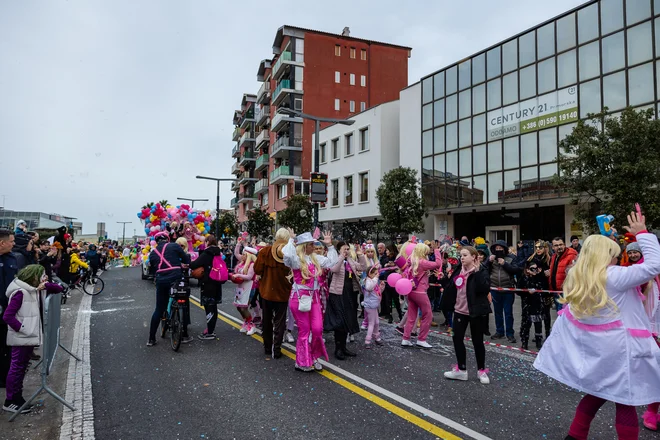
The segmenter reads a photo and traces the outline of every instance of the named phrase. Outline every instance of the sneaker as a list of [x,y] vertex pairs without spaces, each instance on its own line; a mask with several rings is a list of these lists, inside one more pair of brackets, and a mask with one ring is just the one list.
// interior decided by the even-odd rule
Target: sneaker
[[354,335],[350,335],[349,338],[349,342],[355,342],[355,340]]
[[444,373],[444,377],[451,380],[456,380],[467,381],[468,379],[468,374],[466,370],[460,370],[457,365],[454,365],[453,369],[450,371]]
[[478,377],[480,381],[481,384],[490,384],[490,378],[489,380],[488,374],[489,370],[488,369],[478,370]]
[[426,349],[429,349],[434,347],[425,341],[419,341],[419,339],[416,343],[416,346]]
[[510,343],[515,344],[517,341],[514,336],[507,336],[507,341]]
[[36,361],[37,361],[41,360],[41,356],[33,352],[32,352],[30,356],[30,359]]
[[314,370],[318,371],[322,371],[323,369],[323,367],[318,359],[313,363]]
[[208,333],[203,333],[199,335],[198,334],[198,339],[203,340],[212,340],[216,339],[216,334],[214,333],[210,333],[206,332]]
[[368,328],[368,326],[363,323],[362,323],[360,327],[362,331],[363,330],[367,330]]
[[150,347],[150,346],[154,346],[158,344],[157,343],[155,340],[149,340],[146,345]]
[[[17,413],[19,409],[22,405],[24,403],[12,400],[5,400],[2,409],[9,412],[16,413]],[[21,413],[24,414],[31,412],[33,407],[30,405],[22,409]]]
[[438,323],[434,321],[433,322],[432,320],[431,327],[438,327]]
[[496,340],[505,338],[504,337],[504,335],[496,332],[496,333],[491,336],[491,340]]
[[310,372],[314,371],[314,368],[312,367],[307,367],[299,366],[296,362],[295,367],[295,369],[299,371],[306,372]]
[[406,347],[412,347],[413,345],[413,343],[409,340],[405,340],[405,339],[401,341],[401,346]]
[[286,334],[285,338],[287,343],[294,343],[295,341],[295,340],[291,331],[287,331]]
[[402,327],[396,326],[395,329],[395,331],[401,335],[405,334],[404,333],[404,329]]
[[384,346],[384,343],[382,339],[376,339],[375,341],[376,345],[382,346],[383,344]]
[[392,324],[393,322],[393,318],[390,314],[387,318],[387,320],[388,324]]
[[248,329],[246,333],[249,337],[250,336],[256,333],[257,330],[255,325],[251,324],[249,324],[248,327]]
[[184,336],[181,341],[181,343],[186,344],[191,342],[195,339],[191,336]]
[[372,347],[372,343],[370,342],[365,342],[365,348],[367,349],[371,349]]
[[240,333],[247,333],[248,329],[248,325],[247,322],[243,322],[242,326],[240,330]]

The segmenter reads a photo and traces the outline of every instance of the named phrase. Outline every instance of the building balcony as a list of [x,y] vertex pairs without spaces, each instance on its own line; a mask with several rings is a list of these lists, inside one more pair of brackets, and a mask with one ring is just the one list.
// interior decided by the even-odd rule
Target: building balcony
[[234,192],[238,191],[240,187],[238,179],[238,176],[237,179],[233,181],[232,182],[231,187],[231,191]]
[[245,190],[247,191],[240,192],[238,196],[238,203],[242,203],[250,201],[254,201],[257,200],[253,190]]
[[247,150],[249,151],[244,151],[240,158],[239,163],[239,165],[244,166],[246,166],[250,164],[255,162],[256,158],[254,153],[255,152]]
[[254,190],[255,194],[266,193],[268,192],[269,186],[269,182],[267,178],[264,178],[255,183]]
[[240,148],[245,144],[248,142],[253,142],[255,141],[254,136],[252,132],[248,130],[249,131],[245,131],[238,142],[238,148]]
[[246,183],[253,182],[260,180],[252,174],[250,172],[246,171],[237,178],[239,178],[238,183],[241,185],[248,184]]
[[261,108],[258,116],[256,120],[256,123],[257,127],[262,127],[268,125],[270,118],[270,106],[265,105]]
[[237,175],[242,173],[243,172],[238,162],[234,162],[231,169],[231,173]]
[[269,155],[267,154],[262,154],[256,159],[255,170],[259,171],[264,168],[267,168],[269,164]]
[[237,141],[240,139],[241,133],[241,129],[240,127],[236,127],[233,133],[232,139],[233,141]]
[[266,129],[263,129],[256,138],[256,147],[257,149],[261,148],[265,143],[267,147],[270,143],[270,130]]
[[270,183],[274,185],[274,184],[291,179],[301,179],[301,173],[294,170],[289,165],[282,165],[284,166],[277,167],[274,171],[270,173]]
[[295,123],[302,123],[304,118],[294,116],[284,113],[276,113],[272,120],[271,131],[277,132],[285,128],[286,124]]
[[273,100],[272,105],[278,105],[282,103],[286,97],[290,94],[296,94],[303,95],[303,90],[295,89],[295,86],[292,87],[291,80],[287,79],[280,81],[273,93]]
[[240,149],[239,145],[237,145],[232,148],[232,157],[234,158],[238,158],[240,155]]
[[271,158],[286,158],[290,151],[302,152],[302,138],[291,138],[288,136],[282,136],[272,145],[271,152]]
[[270,80],[264,82],[263,83],[259,90],[257,94],[257,104],[261,104],[268,103],[270,100],[271,93],[270,86]]
[[235,197],[236,198],[232,198],[230,202],[230,206],[231,208],[235,208],[236,207],[238,203],[238,199]]
[[290,52],[286,51],[281,53],[277,61],[272,69],[272,74],[274,79],[277,80],[292,66],[304,67],[304,62],[302,62],[302,55],[299,55],[300,61],[296,61],[296,56]]
[[240,119],[239,124],[240,128],[245,129],[249,128],[249,124],[255,122],[256,118],[256,116],[255,109],[251,108],[248,108],[245,112],[242,118]]

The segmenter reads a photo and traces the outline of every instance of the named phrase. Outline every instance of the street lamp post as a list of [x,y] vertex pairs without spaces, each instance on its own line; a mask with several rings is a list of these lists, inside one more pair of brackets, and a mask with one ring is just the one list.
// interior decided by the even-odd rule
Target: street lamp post
[[122,244],[123,246],[125,243],[125,226],[126,224],[130,224],[133,222],[128,221],[126,222],[116,222],[119,224],[123,224]]
[[203,176],[196,176],[197,180],[198,179],[215,181],[217,183],[216,204],[216,226],[215,231],[216,239],[219,239],[220,236],[219,231],[220,204],[220,182],[225,181],[234,181],[236,178],[218,178]]
[[190,207],[193,208],[194,208],[194,203],[197,201],[207,201],[210,199],[200,199],[186,198],[178,197],[177,200],[179,200],[190,201],[192,206]]
[[[295,116],[314,121],[315,123],[315,135],[314,158],[314,172],[319,173],[320,151],[320,141],[319,137],[320,131],[320,123],[323,122],[340,124],[349,126],[354,124],[355,120],[340,119],[319,117],[307,114],[300,111],[287,108],[281,108],[277,110],[281,113],[286,113]],[[318,227],[319,208],[319,204],[314,202],[314,215],[313,220],[314,228]]]

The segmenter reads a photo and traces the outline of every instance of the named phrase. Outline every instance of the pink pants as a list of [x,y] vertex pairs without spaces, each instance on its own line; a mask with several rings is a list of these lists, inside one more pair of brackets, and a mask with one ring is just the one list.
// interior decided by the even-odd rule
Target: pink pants
[[368,319],[368,328],[365,343],[371,343],[372,335],[378,341],[381,339],[379,330],[379,326],[378,309],[365,309],[365,319],[369,318]]
[[[301,367],[312,367],[315,360],[323,357],[328,361],[328,357],[322,337],[323,329],[323,317],[318,293],[315,293],[310,312],[300,312],[298,309],[298,299],[296,295],[292,294],[289,301],[289,308],[292,313],[298,328],[298,337],[296,343],[296,364]],[[311,331],[312,337],[311,345],[309,342],[309,335]]]
[[407,315],[415,318],[409,319],[405,323],[403,340],[409,340],[413,327],[416,322],[416,318],[418,314],[418,309],[421,309],[422,313],[422,317],[418,341],[422,342],[425,341],[429,332],[433,316],[432,315],[431,305],[428,296],[426,292],[411,292],[408,296],[408,308]]

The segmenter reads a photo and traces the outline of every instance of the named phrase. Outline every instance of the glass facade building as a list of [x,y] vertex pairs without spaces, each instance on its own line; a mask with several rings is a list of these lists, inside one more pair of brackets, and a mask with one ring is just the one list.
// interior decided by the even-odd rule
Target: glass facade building
[[[423,78],[421,87],[422,185],[427,206],[432,213],[498,210],[511,207],[527,208],[531,206],[564,205],[567,199],[553,187],[551,180],[557,172],[558,142],[571,132],[577,120],[606,107],[615,115],[627,106],[655,109],[660,99],[660,85],[657,80],[660,58],[660,0],[600,0],[589,2],[575,9]],[[538,236],[554,233],[551,227],[529,232]],[[455,235],[470,234],[468,230],[459,231],[458,220]]]

